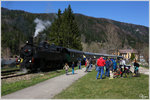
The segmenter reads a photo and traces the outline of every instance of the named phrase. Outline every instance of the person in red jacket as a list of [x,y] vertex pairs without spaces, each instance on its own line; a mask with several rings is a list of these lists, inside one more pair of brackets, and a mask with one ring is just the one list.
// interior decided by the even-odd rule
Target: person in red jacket
[[97,80],[101,71],[100,79],[102,79],[102,76],[104,72],[105,61],[101,56],[97,61],[97,65],[98,69],[97,72],[98,70],[96,78]]

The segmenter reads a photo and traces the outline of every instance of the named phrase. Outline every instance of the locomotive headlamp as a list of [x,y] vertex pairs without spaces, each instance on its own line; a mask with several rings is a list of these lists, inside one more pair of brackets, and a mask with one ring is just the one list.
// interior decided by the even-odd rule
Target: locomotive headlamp
[[30,63],[33,61],[29,60]]
[[28,43],[28,41],[25,42]]
[[20,59],[18,59],[18,62],[20,62]]

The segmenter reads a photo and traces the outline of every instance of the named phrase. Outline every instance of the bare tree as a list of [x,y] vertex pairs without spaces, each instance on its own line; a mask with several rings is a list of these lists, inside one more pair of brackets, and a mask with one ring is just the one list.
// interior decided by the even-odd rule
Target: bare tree
[[2,48],[2,55],[1,56],[5,58],[9,58],[11,54],[10,48],[6,47],[7,48]]
[[138,61],[139,61],[141,53],[142,53],[144,45],[143,43],[136,42],[135,47],[136,51],[137,49],[138,57]]
[[90,51],[89,52],[99,53],[101,46],[101,44],[100,43],[92,42],[91,42],[88,48],[89,48]]
[[109,54],[113,52],[117,52],[119,48],[121,45],[121,41],[117,32],[117,30],[112,24],[108,24],[106,27],[106,36],[105,41],[106,41],[104,45],[105,47],[105,48]]
[[142,52],[142,54],[147,63],[149,63],[149,48],[147,47],[145,47]]
[[102,46],[100,42],[92,42],[88,44],[89,43],[86,43],[82,42],[83,51],[89,52],[100,53],[102,53],[100,51],[102,47]]

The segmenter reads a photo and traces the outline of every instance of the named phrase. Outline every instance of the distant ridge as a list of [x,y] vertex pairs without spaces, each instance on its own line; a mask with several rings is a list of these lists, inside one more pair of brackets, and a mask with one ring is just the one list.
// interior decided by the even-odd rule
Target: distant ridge
[[[149,28],[145,26],[132,24],[113,20],[104,18],[97,18],[89,16],[84,16],[86,15],[76,13],[75,15],[75,19],[77,22],[80,32],[82,38],[81,39],[82,43],[85,44],[89,45],[89,44],[93,42],[96,43],[105,43],[107,37],[107,33],[108,27],[109,26],[114,29],[115,29],[115,31],[118,35],[120,39],[120,43],[122,44],[122,47],[119,48],[130,47],[134,48],[134,45],[137,43],[142,43],[148,45],[149,41]],[[54,19],[58,16],[54,13],[48,13],[50,14],[45,13],[39,14],[35,13],[31,13],[20,10],[11,10],[2,7],[1,9],[1,13],[2,23],[1,21],[2,27],[2,48],[4,48],[8,46],[6,39],[6,35],[10,36],[12,34],[16,34],[16,32],[18,32],[23,35],[24,39],[20,40],[23,43],[25,43],[25,41],[30,35],[34,33],[35,29],[35,26],[34,19],[37,18],[44,20],[48,20],[52,22],[54,21]],[[88,48],[90,46],[84,47],[83,48],[84,51],[88,51]]]

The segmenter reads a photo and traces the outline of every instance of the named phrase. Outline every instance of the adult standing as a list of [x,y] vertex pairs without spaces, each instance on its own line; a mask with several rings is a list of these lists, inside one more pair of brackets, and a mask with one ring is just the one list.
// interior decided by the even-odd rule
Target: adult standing
[[[104,72],[106,72],[106,66],[104,66]],[[103,58],[105,62],[106,65],[106,58],[103,57]]]
[[104,72],[105,61],[101,56],[97,61],[97,65],[98,69],[97,72],[98,70],[96,78],[97,80],[101,71],[100,79],[102,79],[102,76]]
[[87,72],[89,67],[89,61],[90,60],[86,59],[86,63],[85,64],[86,68],[85,72]]
[[108,79],[113,79],[113,59],[111,59],[110,62],[109,71],[110,69],[110,78]]
[[110,73],[109,67],[110,65],[110,59],[108,57],[105,63],[106,63],[105,67],[106,66],[105,76],[109,77]]
[[115,59],[113,61],[113,72],[116,72],[117,68],[117,63]]
[[96,71],[97,69],[97,60],[99,59],[96,59],[95,68]]
[[[125,68],[126,64],[124,59],[121,59],[120,64],[121,73],[121,77],[123,77],[123,73],[125,72]],[[124,71],[123,69],[124,67]]]
[[137,74],[138,73],[139,65],[136,60],[135,58],[134,65],[134,73]]
[[117,66],[117,70],[118,70],[120,62],[120,60],[118,59],[116,60]]
[[81,69],[81,60],[79,60],[78,63],[78,68]]
[[89,62],[89,66],[88,71],[91,70],[92,64],[92,59],[90,57]]

